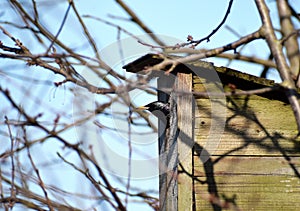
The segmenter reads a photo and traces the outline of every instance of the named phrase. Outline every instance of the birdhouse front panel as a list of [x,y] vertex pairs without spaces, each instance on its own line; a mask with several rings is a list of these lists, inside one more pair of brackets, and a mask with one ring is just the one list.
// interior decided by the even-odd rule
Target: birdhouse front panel
[[[241,210],[294,210],[300,206],[299,198],[300,194],[300,143],[296,138],[297,132],[297,126],[290,106],[283,100],[276,100],[257,95],[233,95],[243,90],[243,84],[234,84],[235,81],[233,77],[230,86],[225,79],[222,84],[225,91],[225,100],[212,96],[205,98],[200,96],[196,97],[195,122],[195,141],[205,149],[208,145],[209,159],[201,160],[201,152],[194,152],[193,162],[195,205],[194,210],[219,210],[215,207],[222,209]],[[208,81],[194,77],[194,92],[207,92]],[[214,110],[214,104],[219,101],[217,108],[224,113],[218,117]],[[231,86],[235,86],[234,93]],[[225,114],[225,123],[221,123],[224,119]],[[225,128],[216,128],[220,126]]]

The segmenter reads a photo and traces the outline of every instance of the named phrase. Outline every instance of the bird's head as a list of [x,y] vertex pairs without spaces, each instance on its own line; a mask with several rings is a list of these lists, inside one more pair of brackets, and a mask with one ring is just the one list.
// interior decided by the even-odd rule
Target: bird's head
[[160,111],[161,112],[166,116],[168,116],[170,112],[170,108],[169,103],[165,103],[157,101],[153,102],[152,102],[146,105],[138,107],[138,109],[144,110],[148,110],[149,111],[155,115],[156,111]]

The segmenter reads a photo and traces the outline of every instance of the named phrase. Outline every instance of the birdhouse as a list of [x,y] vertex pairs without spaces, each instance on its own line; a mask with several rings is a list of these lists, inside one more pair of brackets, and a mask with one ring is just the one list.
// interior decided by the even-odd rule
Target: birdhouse
[[[177,111],[176,125],[178,132],[173,140],[166,138],[172,131],[159,131],[159,134],[165,134],[159,137],[159,153],[167,153],[160,162],[162,166],[168,166],[168,171],[162,170],[160,177],[160,210],[220,210],[224,209],[241,210],[294,210],[300,206],[299,198],[300,194],[300,146],[297,137],[297,126],[291,108],[283,91],[274,81],[254,76],[224,67],[217,67],[207,62],[199,61],[185,64],[180,64],[169,74],[153,72],[151,77],[158,77],[158,101],[167,103],[171,96],[175,103]],[[125,66],[126,71],[135,73],[144,74],[144,69],[164,61],[159,55],[148,54]]]

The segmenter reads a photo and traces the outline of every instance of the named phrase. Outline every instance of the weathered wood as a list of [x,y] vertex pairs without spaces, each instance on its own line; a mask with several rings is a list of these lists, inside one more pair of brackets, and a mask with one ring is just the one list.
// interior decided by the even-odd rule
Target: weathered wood
[[[242,175],[247,176],[277,176],[294,177],[295,175],[293,169],[289,166],[290,164],[299,167],[300,163],[300,157],[291,157],[289,161],[283,157],[275,156],[257,157],[251,156],[229,156],[223,157],[221,160],[217,159],[221,157],[217,156],[212,156],[215,162],[215,176],[235,176],[237,177]],[[195,157],[195,161],[194,165],[195,169],[194,176],[198,177],[202,177],[204,176],[202,168],[200,168],[202,164],[199,161],[197,157]],[[300,183],[295,187],[299,192]]]
[[[300,195],[300,189],[299,178],[295,177],[294,172],[285,159],[281,157],[235,157],[227,156],[214,165],[214,176],[218,185],[219,194],[222,196],[222,200],[231,198],[241,210],[297,210],[300,205],[299,197]],[[207,185],[196,182],[195,188],[196,198],[196,204],[197,210],[212,210],[207,191]],[[204,173],[198,163],[197,163],[195,175],[197,179],[204,181],[206,178]],[[299,167],[299,157],[291,160]]]
[[[178,210],[178,203],[177,201],[178,197],[177,170],[178,150],[177,141],[169,136],[172,132],[170,125],[166,127],[166,122],[159,120],[158,128],[159,140],[159,174],[160,172],[159,181],[159,191],[160,211]],[[158,78],[158,90],[168,89],[173,88],[175,81],[175,76],[170,77],[163,74]],[[164,102],[168,102],[170,97],[168,94],[160,91],[158,93],[158,101]],[[174,121],[170,118],[170,122]],[[170,117],[174,119],[174,116]]]
[[[179,136],[178,141],[178,145],[179,161],[183,169],[179,167],[179,170],[187,172],[192,175],[192,148],[188,143],[195,138],[193,138],[194,128],[193,114],[194,106],[193,97],[191,93],[190,95],[180,95],[176,98],[178,118],[178,126],[180,129],[180,133],[184,133],[184,136]],[[191,211],[193,206],[193,179],[185,173],[178,174],[178,210],[187,211]],[[192,74],[181,73],[177,73],[176,87],[176,91],[181,92],[181,91],[188,92],[192,92]],[[191,140],[185,140],[186,138]]]
[[[220,134],[221,140],[215,139],[208,140],[218,146],[214,152],[210,156],[213,161],[213,171],[210,176],[214,178],[218,187],[219,201],[222,206],[231,206],[235,205],[242,210],[293,210],[300,205],[298,201],[300,194],[299,171],[300,161],[299,140],[294,139],[297,133],[297,128],[293,114],[289,106],[285,104],[284,99],[280,100],[272,100],[261,96],[254,95],[250,96],[243,96],[227,97],[227,102],[223,105],[226,110],[226,124],[224,133]],[[197,99],[197,113],[195,117],[195,141],[204,147],[207,142],[207,137],[211,130],[212,120],[211,103],[211,99]],[[207,180],[207,176],[203,164],[195,154],[194,158],[195,196],[196,210],[213,210],[211,203],[212,197],[207,190],[207,185],[200,183]],[[205,91],[200,80],[196,79],[193,87],[198,91]],[[226,200],[232,202],[226,204]]]
[[[231,150],[238,149],[230,154],[232,155],[262,155],[266,154],[271,155],[282,155],[280,148],[283,148],[291,154],[300,156],[300,153],[297,147],[297,141],[287,141],[297,135],[297,129],[294,117],[289,105],[287,105],[280,101],[271,100],[258,96],[253,95],[248,97],[244,96],[238,97],[231,97],[227,99],[226,109],[227,121],[226,127],[224,133],[219,135],[223,137],[218,145],[219,140],[215,140],[218,147],[213,155],[221,155]],[[207,135],[210,132],[211,122],[210,101],[206,99],[197,99],[197,105],[202,114],[196,115],[195,133],[196,133],[195,137],[199,144],[205,144]]]

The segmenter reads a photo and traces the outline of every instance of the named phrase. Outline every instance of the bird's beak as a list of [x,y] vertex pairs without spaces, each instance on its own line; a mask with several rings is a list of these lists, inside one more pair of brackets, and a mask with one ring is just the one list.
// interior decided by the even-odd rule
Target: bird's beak
[[143,106],[139,106],[141,107],[137,107],[136,110],[144,111],[145,110],[149,109],[149,107]]

